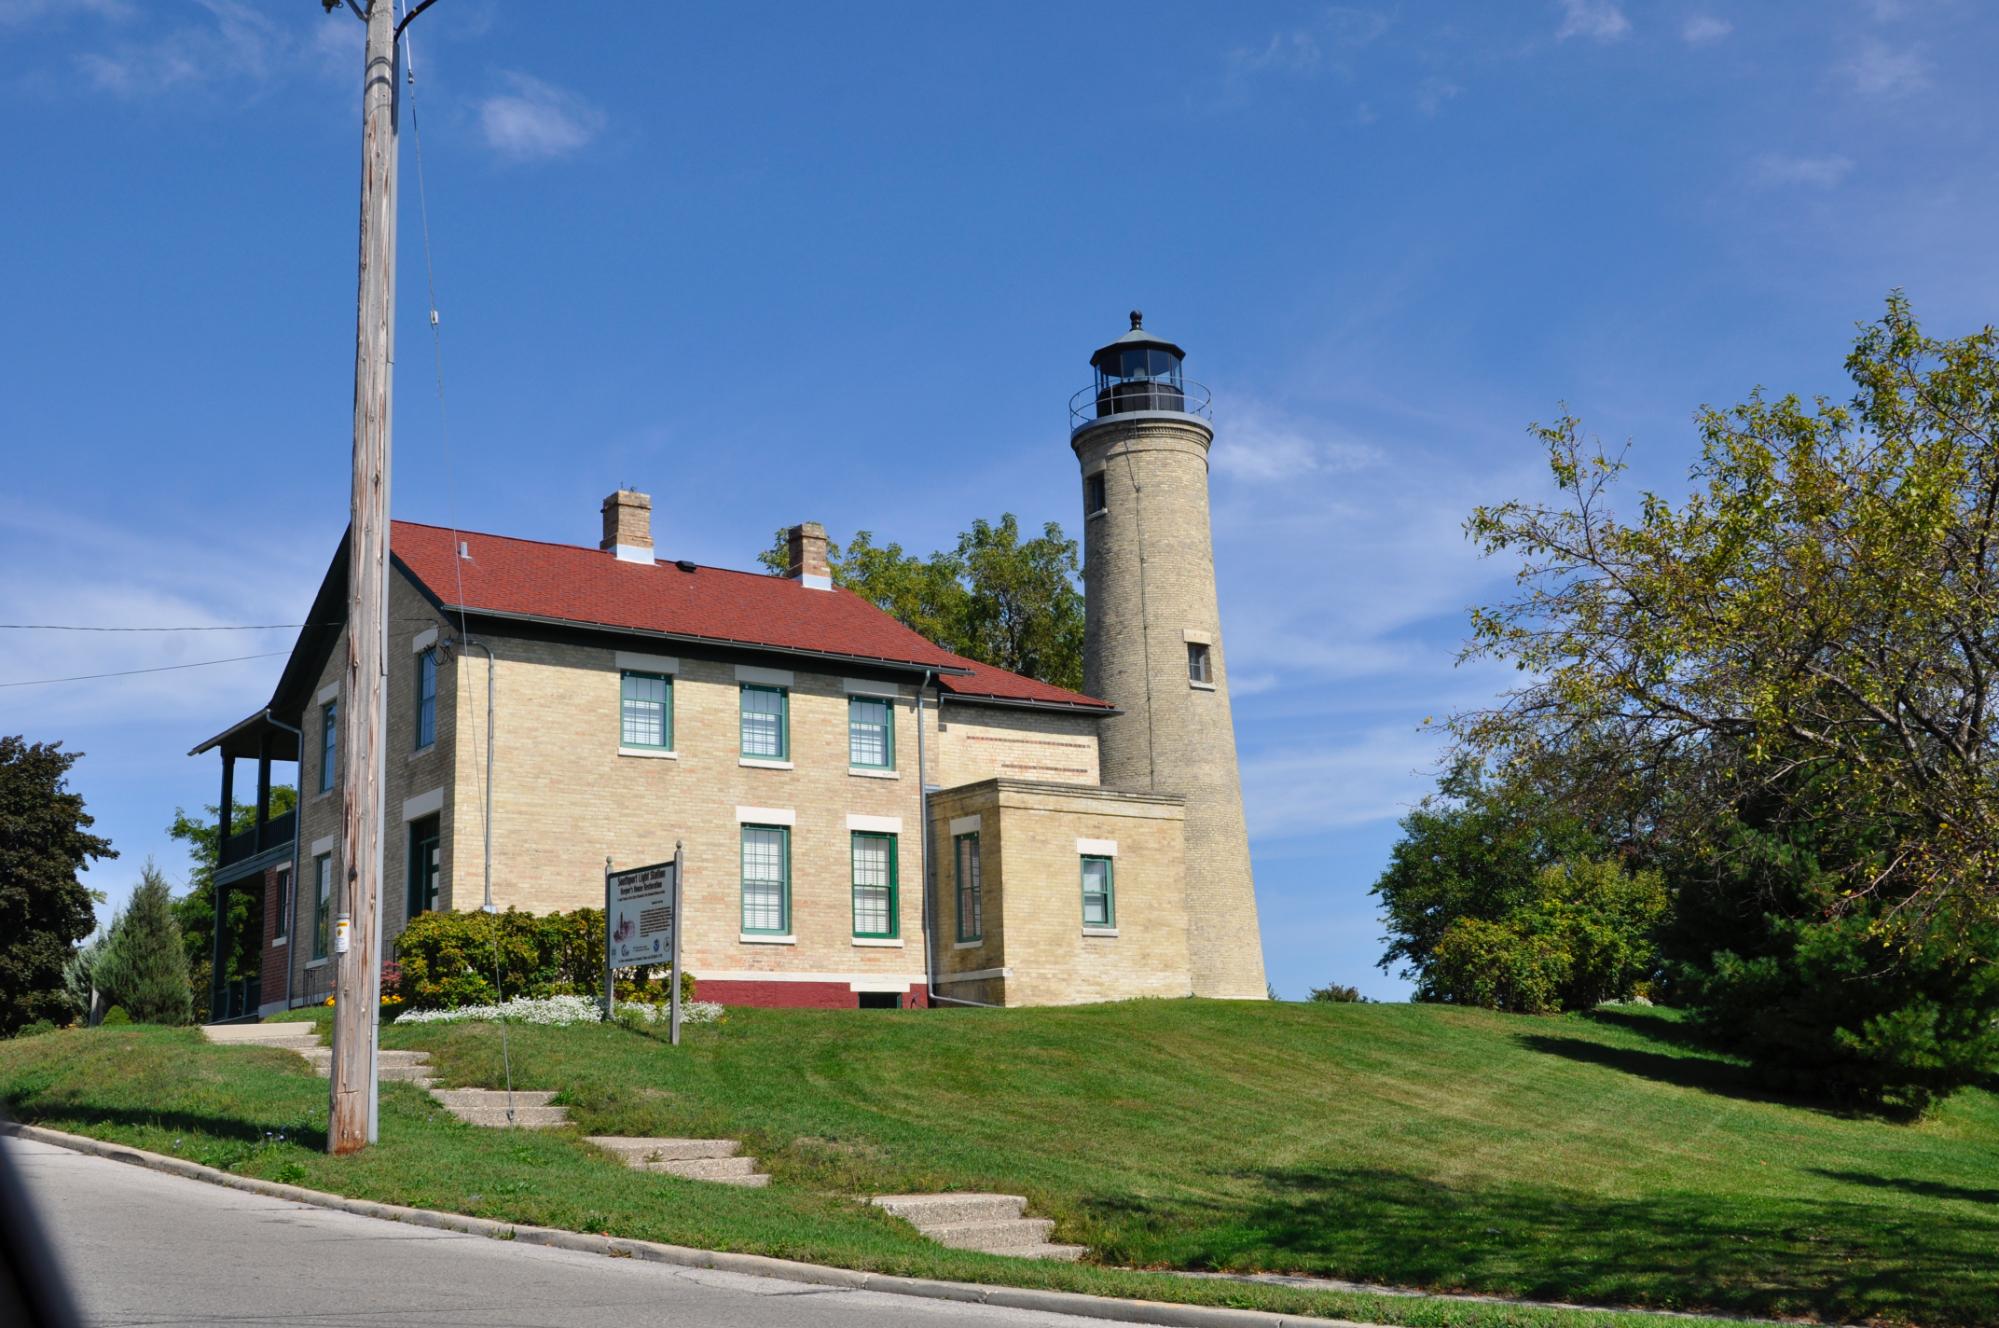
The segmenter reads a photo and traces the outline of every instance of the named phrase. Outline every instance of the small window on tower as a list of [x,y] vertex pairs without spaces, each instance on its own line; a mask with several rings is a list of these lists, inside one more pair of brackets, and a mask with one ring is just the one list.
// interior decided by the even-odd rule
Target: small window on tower
[[1190,683],[1200,686],[1212,687],[1214,683],[1212,672],[1211,647],[1204,643],[1191,642],[1187,644],[1188,656],[1188,667]]
[[1099,471],[1085,477],[1086,515],[1092,515],[1107,510],[1107,495],[1105,472]]

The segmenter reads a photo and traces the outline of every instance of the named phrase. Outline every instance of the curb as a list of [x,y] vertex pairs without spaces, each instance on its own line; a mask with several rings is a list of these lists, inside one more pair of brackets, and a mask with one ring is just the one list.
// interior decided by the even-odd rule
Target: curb
[[1355,1321],[1273,1314],[1268,1312],[1093,1296],[1079,1293],[923,1279],[837,1268],[767,1256],[700,1249],[634,1239],[585,1234],[363,1200],[233,1174],[174,1157],[36,1126],[0,1121],[0,1134],[255,1194],[361,1216],[560,1249],[841,1288],[1175,1328],[1370,1328]]

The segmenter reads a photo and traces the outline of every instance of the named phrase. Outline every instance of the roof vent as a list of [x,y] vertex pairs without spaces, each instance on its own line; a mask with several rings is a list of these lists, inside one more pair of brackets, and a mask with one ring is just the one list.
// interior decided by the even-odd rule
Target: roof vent
[[697,566],[693,561],[685,559],[680,559],[675,561],[675,566],[682,572],[691,574],[696,572]]

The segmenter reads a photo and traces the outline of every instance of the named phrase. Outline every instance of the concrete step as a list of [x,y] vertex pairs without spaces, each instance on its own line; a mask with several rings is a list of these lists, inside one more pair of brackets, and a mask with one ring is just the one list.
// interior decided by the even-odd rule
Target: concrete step
[[[430,1054],[422,1051],[400,1050],[377,1050],[377,1062],[379,1067],[402,1066],[425,1066],[429,1064]],[[317,1063],[331,1062],[332,1052],[331,1047],[313,1046],[299,1051],[309,1061]]]
[[922,1231],[940,1224],[999,1221],[1021,1218],[1027,1202],[1023,1196],[985,1193],[944,1193],[873,1197],[872,1204],[908,1221]]
[[987,1252],[1009,1253],[1044,1244],[1054,1225],[1051,1219],[1016,1218],[1008,1220],[941,1224],[920,1229],[926,1237],[946,1247]]
[[281,1023],[214,1025],[203,1026],[205,1040],[222,1045],[318,1045],[317,1027],[314,1023],[293,1021]]
[[494,1128],[546,1128],[570,1124],[566,1111],[559,1107],[525,1107],[517,1106],[510,1121],[505,1107],[448,1107],[452,1114],[469,1124]]
[[[449,1108],[496,1108],[504,1110],[510,1103],[510,1096],[506,1091],[480,1088],[434,1089],[432,1096]],[[549,1108],[556,1093],[549,1090],[514,1090],[511,1095],[511,1104],[515,1107]]]
[[591,1136],[586,1141],[618,1156],[629,1165],[637,1166],[650,1161],[681,1161],[734,1157],[740,1150],[740,1142],[727,1139],[693,1139],[653,1137]]
[[755,1159],[747,1156],[731,1156],[675,1160],[647,1161],[636,1164],[638,1169],[676,1175],[687,1179],[710,1180],[727,1180],[756,1175]]
[[[409,1082],[429,1087],[435,1083],[431,1067],[426,1064],[407,1065],[383,1064],[377,1068],[377,1079],[381,1082]],[[319,1077],[330,1078],[330,1058],[316,1062],[314,1068]]]
[[1074,1262],[1080,1260],[1087,1251],[1087,1247],[1079,1245],[1056,1243],[1043,1243],[1017,1250],[1008,1250],[1003,1253],[1020,1257],[1038,1258]]

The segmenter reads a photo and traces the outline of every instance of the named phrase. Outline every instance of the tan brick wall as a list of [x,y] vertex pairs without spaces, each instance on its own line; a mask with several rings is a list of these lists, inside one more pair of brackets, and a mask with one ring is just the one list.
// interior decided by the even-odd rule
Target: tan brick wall
[[1014,707],[967,704],[946,700],[936,718],[941,721],[932,731],[937,744],[930,756],[933,785],[948,788],[996,777],[1094,785],[1099,781],[1097,727],[1100,717]]
[[[1109,786],[1176,793],[1186,796],[1186,853],[1195,989],[1200,995],[1261,999],[1266,988],[1213,569],[1208,502],[1208,428],[1190,418],[1115,422],[1088,430],[1074,440],[1083,474],[1105,473],[1106,511],[1084,519],[1086,615],[1085,691],[1116,704],[1126,713],[1104,721],[1099,732],[1103,779]],[[1189,685],[1187,651],[1189,637],[1209,642],[1215,686],[1210,690]]]
[[[495,642],[497,711],[493,881],[496,904],[540,911],[602,906],[605,857],[624,867],[670,859],[678,839],[686,852],[684,962],[696,976],[761,975],[923,979],[920,793],[915,775],[914,686],[902,686],[896,705],[896,777],[862,776],[849,771],[847,694],[839,674],[795,671],[789,704],[791,770],[740,765],[740,687],[735,664],[680,654],[672,688],[674,757],[621,755],[619,653],[611,648],[502,638]],[[792,945],[741,940],[739,806],[790,810]],[[898,818],[900,947],[857,943],[853,934],[849,814]],[[456,780],[463,806],[452,841],[456,898],[473,907],[483,854],[476,790],[483,774],[469,741],[458,747]],[[473,651],[461,666],[460,721],[483,724],[485,661]]]
[[[479,905],[476,879],[468,896],[462,883],[453,891],[452,833],[455,807],[451,786],[458,721],[456,660],[440,658],[437,679],[436,742],[420,753],[415,749],[417,668],[413,640],[434,628],[442,639],[457,634],[399,571],[390,576],[388,667],[386,692],[385,807],[382,896],[385,959],[392,954],[392,939],[403,927],[407,910],[409,841],[403,813],[406,801],[438,788],[443,790],[440,824],[443,836],[441,897],[444,907]],[[297,917],[297,933],[288,944],[296,994],[330,983],[332,976],[312,960],[316,897],[314,843],[331,837],[334,880],[333,912],[340,912],[346,867],[340,850],[341,812],[337,775],[332,789],[320,788],[321,705],[316,695],[331,686],[339,689],[341,724],[350,722],[343,678],[348,636],[343,629],[315,685],[315,695],[303,715],[299,779],[301,804]]]
[[[1181,800],[1174,797],[996,779],[932,795],[932,823],[939,861],[941,993],[1011,1005],[1066,1004],[1147,996],[1178,997],[1192,994]],[[982,942],[977,946],[958,947],[950,823],[978,816],[984,892]],[[1089,934],[1082,923],[1080,839],[1114,842],[1115,935]],[[989,973],[999,973],[960,984],[941,981],[953,973]]]

